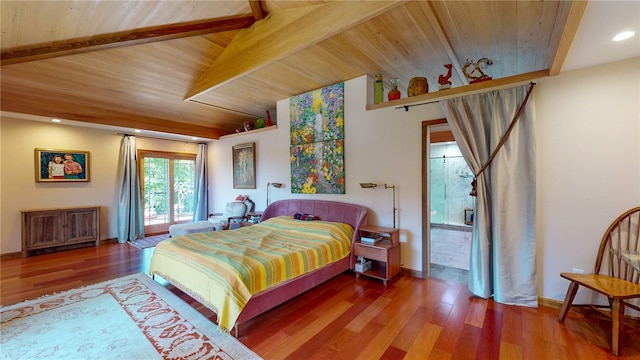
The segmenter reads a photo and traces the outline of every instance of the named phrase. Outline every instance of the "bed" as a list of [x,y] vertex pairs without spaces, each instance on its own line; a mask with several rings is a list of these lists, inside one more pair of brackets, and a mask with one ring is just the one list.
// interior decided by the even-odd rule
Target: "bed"
[[[265,209],[258,224],[228,231],[191,234],[168,239],[158,244],[151,259],[150,276],[158,275],[215,312],[220,330],[225,331],[234,330],[234,335],[239,336],[239,325],[354,267],[353,244],[358,236],[358,229],[367,222],[367,209],[363,206],[335,201],[302,199],[289,199],[274,202]],[[268,273],[252,273],[256,267]],[[295,219],[295,214],[302,215],[302,219]]]

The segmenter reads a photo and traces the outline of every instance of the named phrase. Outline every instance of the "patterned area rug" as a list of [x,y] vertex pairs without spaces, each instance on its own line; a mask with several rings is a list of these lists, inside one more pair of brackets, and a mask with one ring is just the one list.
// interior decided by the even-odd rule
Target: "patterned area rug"
[[136,274],[1,308],[0,345],[0,358],[5,359],[207,359],[261,359],[232,336],[218,332],[217,326],[169,291],[144,274]]
[[130,244],[140,249],[143,249],[151,247],[155,247],[159,242],[169,238],[171,234],[168,233],[164,234],[155,235],[147,237],[146,237],[132,241],[129,241]]

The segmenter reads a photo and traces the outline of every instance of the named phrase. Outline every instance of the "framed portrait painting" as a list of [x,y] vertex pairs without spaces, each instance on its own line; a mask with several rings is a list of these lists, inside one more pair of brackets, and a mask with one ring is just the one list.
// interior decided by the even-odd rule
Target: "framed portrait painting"
[[233,185],[234,189],[256,189],[255,170],[255,143],[248,143],[233,146],[233,157],[232,161],[233,165]]
[[88,182],[90,179],[90,152],[84,151],[61,149],[43,149],[35,148],[35,166],[36,182]]

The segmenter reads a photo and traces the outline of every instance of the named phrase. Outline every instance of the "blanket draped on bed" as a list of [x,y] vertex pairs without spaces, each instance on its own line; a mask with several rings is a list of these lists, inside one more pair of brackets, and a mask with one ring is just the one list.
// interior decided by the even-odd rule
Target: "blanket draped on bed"
[[344,258],[350,253],[354,230],[349,224],[320,221],[297,221],[288,215],[269,219],[259,224],[234,230],[199,233],[176,237],[161,242],[156,246],[150,265],[150,273],[159,275],[188,293],[197,300],[217,313],[219,327],[224,331],[229,331],[252,295],[278,284]]

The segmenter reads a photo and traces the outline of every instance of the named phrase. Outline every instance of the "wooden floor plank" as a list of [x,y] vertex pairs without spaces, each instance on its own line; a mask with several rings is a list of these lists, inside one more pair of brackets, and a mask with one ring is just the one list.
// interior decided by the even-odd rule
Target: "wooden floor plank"
[[506,341],[501,341],[500,346],[500,353],[498,359],[501,360],[519,360],[523,359],[522,350],[520,346],[510,343]]
[[[250,348],[253,350],[264,358],[268,356],[273,356],[269,358],[276,358],[275,355],[279,349],[277,348],[283,345],[281,344],[286,344],[292,337],[281,331],[274,331],[269,339],[269,340],[253,346]],[[284,357],[280,357],[281,360]]]
[[[416,359],[455,359],[556,360],[560,359],[619,360],[640,359],[640,321],[627,318],[622,332],[620,357],[610,354],[611,322],[598,312],[588,311],[584,313],[570,312],[564,323],[557,320],[559,309],[541,306],[537,308],[517,307],[475,297],[467,290],[466,285],[435,279],[422,280],[403,273],[385,286],[381,281],[363,276],[357,279],[352,272],[346,272],[242,325],[239,340],[267,360],[288,359]],[[127,244],[109,244],[29,257],[0,260],[0,304],[7,305],[53,293],[148,270],[153,249],[141,250]],[[174,287],[158,279],[162,284],[212,321],[216,319],[215,313]]]
[[[303,347],[302,345],[306,343],[321,330],[354,305],[348,302],[343,301],[330,308],[319,317],[312,321],[307,323],[306,326],[297,330],[294,335],[283,341],[273,344],[272,350],[263,356],[268,358],[287,359],[293,352],[297,351],[301,354],[301,358],[306,358],[313,354],[312,350]],[[287,328],[281,331],[287,333]],[[299,321],[305,321],[303,318]]]
[[355,359],[361,354],[362,350],[370,347],[375,346],[374,339],[376,334],[383,331],[384,326],[375,322],[371,322],[368,326],[364,327],[360,332],[355,333],[348,345],[342,348],[338,353],[336,359]]
[[[413,294],[410,287],[393,287],[385,297],[396,299],[402,304],[399,306],[387,306],[372,320],[384,326],[382,331],[376,334],[372,342],[373,345],[366,348],[361,351],[357,359],[379,359],[387,352],[393,341],[411,318],[412,314],[414,314],[421,303]],[[397,282],[407,281],[411,281],[411,279],[400,278]]]
[[485,314],[483,323],[481,327],[477,328],[482,340],[478,345],[476,352],[479,358],[486,359],[495,359],[499,358],[501,347],[501,341],[503,332],[504,316],[504,311],[502,312],[496,311],[492,309],[488,309]]
[[389,347],[388,347],[384,354],[378,359],[383,360],[393,360],[402,359],[405,357],[406,353],[402,350],[392,346],[391,346]]
[[530,308],[520,308],[521,320],[522,326],[519,330],[523,335],[522,351],[524,360],[533,360],[546,359],[544,334],[545,330],[542,323],[542,317],[540,316],[540,309]]
[[523,336],[525,336],[522,331],[522,316],[519,307],[509,307],[502,312],[502,330],[499,336],[501,343],[511,344],[522,350]]
[[305,349],[304,353],[297,351],[293,352],[287,357],[293,359],[303,359],[308,357],[309,353],[314,354],[326,346],[338,350],[339,348],[332,346],[328,346],[335,334],[356,316],[367,309],[369,302],[364,301],[353,304],[343,313],[339,316],[331,323],[326,326],[305,342],[300,348]]
[[396,348],[401,349],[406,352],[408,352],[425,323],[427,323],[429,314],[427,310],[422,306],[419,306],[413,314],[411,315],[409,320],[394,339],[391,345]]
[[346,328],[357,333],[360,332],[392,301],[388,298],[378,297],[369,307],[366,312],[363,312],[353,319],[350,323],[346,325]]
[[479,346],[482,344],[492,343],[494,339],[488,338],[481,338],[483,329],[466,324],[463,324],[459,335],[457,345],[452,352],[452,358],[463,360],[471,360],[475,359],[477,354],[479,359],[494,359],[498,357],[499,351],[487,351]]
[[337,352],[340,351],[347,346],[352,346],[351,339],[355,337],[358,334],[346,328],[343,328],[336,331],[331,338],[326,341],[325,346],[329,347]]
[[[458,344],[458,340],[463,329],[464,320],[468,311],[470,304],[468,301],[459,301],[451,300],[449,296],[444,296],[443,299],[445,303],[452,303],[453,305],[443,326],[442,329],[441,335],[436,343],[436,348],[443,350],[444,352],[452,354]],[[455,292],[448,288],[446,292],[450,294],[454,293],[456,294],[460,293],[460,289],[453,289],[458,291]]]
[[487,311],[487,307],[488,301],[484,299],[478,298],[469,298],[470,306],[464,321],[466,324],[482,328],[483,325],[485,312]]
[[439,326],[426,322],[422,327],[414,342],[408,350],[405,359],[408,360],[414,360],[427,359],[432,352],[436,341],[439,337],[442,329]]

